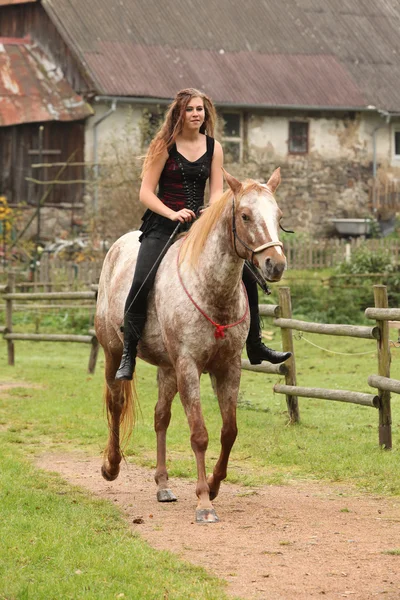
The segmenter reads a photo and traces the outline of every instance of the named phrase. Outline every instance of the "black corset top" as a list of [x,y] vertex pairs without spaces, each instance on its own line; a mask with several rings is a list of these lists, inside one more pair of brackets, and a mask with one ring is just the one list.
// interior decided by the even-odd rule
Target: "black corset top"
[[204,195],[206,182],[210,175],[211,169],[211,165],[214,149],[214,139],[206,136],[207,147],[206,152],[195,161],[190,161],[177,151],[176,144],[171,147],[169,155],[159,180],[158,197],[171,209],[178,211],[184,208],[188,208],[196,212],[204,203]]

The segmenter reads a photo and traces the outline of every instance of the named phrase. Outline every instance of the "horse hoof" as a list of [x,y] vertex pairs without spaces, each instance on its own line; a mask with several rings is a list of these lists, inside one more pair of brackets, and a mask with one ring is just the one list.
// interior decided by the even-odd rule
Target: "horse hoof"
[[104,465],[102,465],[101,469],[101,473],[104,479],[108,481],[113,481],[118,477],[119,473],[119,465],[115,473],[112,473],[106,469]]
[[210,509],[197,509],[196,512],[196,523],[204,524],[213,523],[219,522],[219,519],[214,508]]
[[176,502],[177,498],[174,494],[170,489],[162,489],[157,491],[157,498],[158,502]]

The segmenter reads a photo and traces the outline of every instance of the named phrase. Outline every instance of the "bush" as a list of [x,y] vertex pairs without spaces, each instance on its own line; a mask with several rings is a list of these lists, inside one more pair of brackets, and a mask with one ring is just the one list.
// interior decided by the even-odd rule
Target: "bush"
[[389,251],[385,249],[371,250],[367,247],[361,247],[354,251],[349,262],[342,262],[337,268],[337,272],[341,274],[374,274],[378,273],[385,274],[393,272],[394,268]]
[[[368,323],[364,316],[364,309],[368,306],[373,306],[373,298],[372,287],[366,288],[365,293],[360,297],[359,290],[335,288],[303,284],[290,283],[293,318],[322,323],[364,324]],[[262,297],[259,302],[277,304],[278,302],[278,288],[274,288],[273,293],[265,301]]]
[[364,277],[357,280],[362,308],[370,307],[369,292],[374,284],[380,283],[387,286],[388,292],[389,306],[400,306],[400,266],[394,264],[389,250],[385,249],[370,250],[366,247],[355,250],[350,261],[341,263],[337,268],[337,273],[340,274],[356,275],[381,274],[380,279]]
[[[350,261],[341,263],[330,277],[328,285],[315,285],[315,278],[310,270],[310,283],[296,283],[293,271],[286,285],[290,287],[291,293],[293,317],[305,320],[323,323],[366,324],[372,323],[364,317],[364,312],[367,307],[374,306],[373,285],[379,283],[387,286],[389,306],[400,306],[400,267],[393,264],[390,252],[385,249],[372,250],[363,247],[354,251]],[[271,295],[267,297],[262,296],[260,302],[278,304],[278,286],[273,286]],[[377,273],[382,275],[377,278]]]

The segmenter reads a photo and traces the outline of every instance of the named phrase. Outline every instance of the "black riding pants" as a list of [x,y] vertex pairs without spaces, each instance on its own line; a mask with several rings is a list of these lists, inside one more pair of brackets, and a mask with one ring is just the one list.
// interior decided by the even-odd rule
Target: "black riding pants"
[[[150,232],[147,236],[142,239],[133,280],[132,285],[125,304],[125,313],[147,316],[147,302],[148,296],[153,286],[158,267],[165,253],[163,250],[169,238],[169,234],[163,234],[156,232]],[[257,283],[253,275],[248,269],[244,268],[243,273],[243,280],[248,296],[250,312],[258,311],[258,294]]]
[[165,253],[163,250],[169,238],[169,235],[155,232],[150,232],[147,236],[142,238],[138,255],[133,281],[125,305],[125,313],[143,315],[145,318],[147,311],[147,302],[148,296],[153,286],[158,267]]

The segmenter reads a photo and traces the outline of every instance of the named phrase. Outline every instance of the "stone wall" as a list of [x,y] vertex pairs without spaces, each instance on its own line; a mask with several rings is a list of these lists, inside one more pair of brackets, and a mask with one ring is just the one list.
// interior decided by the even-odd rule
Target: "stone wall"
[[283,213],[286,227],[322,237],[334,234],[334,229],[331,220],[335,218],[364,218],[371,215],[369,204],[369,182],[371,178],[372,167],[371,163],[362,164],[344,159],[329,160],[310,156],[289,156],[286,161],[272,162],[264,162],[262,168],[255,161],[240,165],[226,165],[226,170],[239,179],[252,178],[266,182],[274,169],[280,166],[282,182],[276,193],[276,199]]

